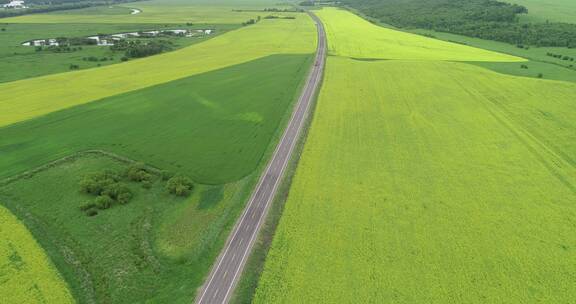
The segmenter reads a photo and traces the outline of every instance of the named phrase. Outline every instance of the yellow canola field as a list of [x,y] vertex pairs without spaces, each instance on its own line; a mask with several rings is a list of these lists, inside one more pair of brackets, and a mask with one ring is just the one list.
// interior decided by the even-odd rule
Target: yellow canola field
[[329,56],[324,81],[314,118],[257,290],[254,303],[569,303],[576,298],[574,257],[576,200],[576,168],[572,158],[576,153],[576,84],[505,76],[465,63],[424,61],[387,61],[369,62]]
[[0,302],[5,303],[54,303],[65,304],[74,302],[67,285],[61,277],[44,252],[24,225],[4,207],[0,206]]
[[478,61],[507,62],[526,61],[525,59],[513,56],[458,44],[448,42],[377,26],[348,11],[334,8],[325,8],[317,12],[325,26],[330,54],[340,56],[356,58],[377,59],[435,60],[464,61]]
[[0,127],[76,105],[178,79],[246,62],[274,54],[305,54],[314,53],[316,46],[316,30],[310,18],[304,14],[298,14],[296,19],[285,19],[263,20],[258,23],[173,52],[120,64],[95,69],[64,73],[0,84]]

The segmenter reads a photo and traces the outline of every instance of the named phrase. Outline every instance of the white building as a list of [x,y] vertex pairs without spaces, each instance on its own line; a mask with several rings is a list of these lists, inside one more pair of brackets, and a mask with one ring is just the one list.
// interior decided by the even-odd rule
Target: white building
[[109,39],[105,39],[107,38],[102,39],[98,36],[91,36],[86,38],[89,38],[87,39],[95,40],[97,46],[110,46],[114,45],[114,42],[119,40],[120,39],[116,37],[112,37]]
[[25,6],[25,2],[21,0],[12,0],[10,3],[2,5],[2,7],[7,8],[19,9],[23,8],[27,8],[27,6]]

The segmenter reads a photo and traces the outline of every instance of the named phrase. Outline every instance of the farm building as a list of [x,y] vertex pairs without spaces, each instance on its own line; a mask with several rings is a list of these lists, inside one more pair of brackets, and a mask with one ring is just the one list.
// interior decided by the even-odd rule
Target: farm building
[[11,8],[16,9],[27,8],[27,6],[25,6],[25,2],[21,0],[12,0],[12,1],[6,4],[2,5],[3,8]]

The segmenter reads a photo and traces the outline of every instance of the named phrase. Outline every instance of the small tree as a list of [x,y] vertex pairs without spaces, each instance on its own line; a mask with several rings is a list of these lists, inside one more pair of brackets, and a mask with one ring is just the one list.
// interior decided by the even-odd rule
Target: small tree
[[95,203],[98,209],[103,210],[108,209],[113,206],[111,205],[115,202],[114,201],[110,196],[106,195],[100,195],[102,196],[98,196],[95,200]]
[[166,185],[166,189],[171,193],[178,196],[188,196],[192,190],[193,189],[193,185],[192,181],[188,177],[182,176],[176,176],[169,179]]
[[88,211],[90,209],[96,208],[96,204],[92,202],[87,202],[85,203],[80,206],[80,210],[83,211]]
[[133,196],[131,192],[123,192],[119,194],[117,198],[118,203],[122,204],[126,204],[131,200]]
[[130,166],[126,171],[126,175],[129,180],[137,182],[149,181],[152,179],[152,175],[145,169],[145,165],[140,163]]

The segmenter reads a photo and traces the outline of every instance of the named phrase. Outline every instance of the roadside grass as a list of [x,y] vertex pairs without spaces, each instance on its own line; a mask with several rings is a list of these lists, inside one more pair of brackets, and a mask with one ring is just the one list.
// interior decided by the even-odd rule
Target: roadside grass
[[304,146],[310,126],[312,123],[316,106],[317,95],[310,106],[308,116],[302,130],[284,174],[284,177],[271,204],[269,213],[264,222],[260,233],[257,238],[249,258],[246,262],[244,270],[230,299],[230,303],[236,304],[245,303],[252,303],[255,292],[266,261],[266,257],[273,241],[275,231],[281,218],[285,203],[289,193],[293,177],[296,171]]
[[[250,19],[256,19],[259,15],[264,17],[267,13],[255,11],[273,7],[280,8],[289,7],[288,4],[270,0],[243,0],[239,1],[221,0],[212,1],[198,0],[155,0],[129,3],[115,6],[115,9],[110,9],[106,6],[93,7],[84,9],[64,11],[58,11],[47,13],[27,15],[1,19],[5,22],[14,23],[185,23],[189,22],[196,23],[239,24]],[[128,8],[137,8],[143,12],[131,15]],[[125,14],[120,14],[119,10],[123,7],[127,9]]]
[[311,62],[312,55],[276,55],[239,65],[108,98],[100,101],[75,107],[0,129],[0,177],[7,177],[79,151],[94,149],[101,149],[139,160],[170,171],[186,173],[197,182],[207,184],[221,184],[238,180],[252,173],[261,161],[265,151],[279,128],[283,117],[298,94],[297,90]]
[[[204,29],[208,28],[216,30],[214,34],[196,38],[176,37],[169,37],[174,49],[180,48],[209,39],[228,31],[239,27],[239,25],[203,24],[197,24],[190,26],[183,24],[55,24],[0,24],[0,28],[5,30],[0,32],[0,83],[64,72],[70,72],[70,65],[76,65],[82,70],[111,64],[120,63],[124,52],[112,52],[107,46],[81,46],[82,50],[71,52],[63,52],[59,53],[48,51],[37,52],[35,47],[20,45],[24,42],[34,39],[42,39],[62,37],[83,37],[100,34],[109,34],[134,31],[152,30],[169,28],[188,29]],[[83,58],[92,56],[98,58],[107,58],[108,60],[95,62],[82,60]]]
[[0,295],[2,295],[2,302],[9,303],[75,303],[68,287],[42,249],[24,225],[7,209],[0,205]]
[[437,60],[468,61],[495,61],[512,62],[525,61],[525,59],[517,57],[463,45],[456,44],[377,26],[346,10],[334,8],[324,8],[315,12],[324,21],[328,42],[328,50],[330,55],[342,56],[356,58],[379,59]]
[[4,83],[0,83],[0,127],[4,126],[66,108],[111,96],[136,90],[186,77],[203,73],[243,63],[276,54],[313,54],[315,46],[315,29],[309,17],[300,13],[296,19],[287,20],[283,19],[263,20],[254,25],[226,33],[210,40],[171,52],[116,65],[107,66],[95,69],[63,73]]
[[254,303],[351,302],[437,303],[523,303],[534,302],[565,303],[576,297],[574,254],[576,238],[572,231],[576,214],[576,169],[573,157],[576,153],[576,106],[573,102],[576,84],[506,76],[464,63],[421,61],[362,61],[330,56],[314,120],[256,292]]

